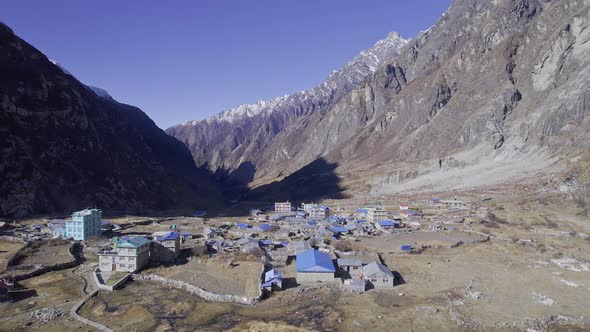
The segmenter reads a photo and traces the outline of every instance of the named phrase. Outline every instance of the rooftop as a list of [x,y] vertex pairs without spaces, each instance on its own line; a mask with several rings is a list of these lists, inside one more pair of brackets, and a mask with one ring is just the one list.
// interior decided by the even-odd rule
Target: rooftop
[[313,249],[297,254],[296,259],[296,272],[316,272],[333,273],[335,272],[335,268],[330,255],[326,253]]
[[118,248],[137,248],[150,242],[150,240],[145,237],[141,236],[136,236],[138,237],[131,237],[115,238],[114,243],[115,241],[115,247]]
[[369,277],[379,272],[382,272],[393,278],[394,278],[394,276],[392,272],[384,265],[378,262],[373,262],[363,267],[363,272],[365,276]]

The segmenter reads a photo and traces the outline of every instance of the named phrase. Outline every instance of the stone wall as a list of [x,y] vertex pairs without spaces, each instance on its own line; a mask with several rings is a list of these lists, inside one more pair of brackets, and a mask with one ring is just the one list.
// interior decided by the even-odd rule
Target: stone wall
[[246,305],[253,305],[260,301],[262,294],[262,289],[257,297],[250,298],[246,297],[229,294],[217,294],[203,289],[197,286],[181,281],[167,278],[152,274],[144,275],[136,274],[132,274],[132,278],[135,280],[146,280],[159,282],[169,287],[179,289],[191,294],[196,295],[208,301],[215,302],[221,302],[234,303]]
[[[48,272],[61,270],[74,267],[79,265],[83,260],[80,254],[82,251],[82,246],[79,242],[74,242],[70,247],[69,253],[72,258],[72,261],[60,264],[53,265],[47,266],[43,266],[30,272],[20,275],[16,275],[12,277],[14,281],[19,281],[27,279],[41,275]],[[31,244],[28,242],[27,246]],[[25,247],[20,250],[26,249]]]
[[102,282],[101,283],[102,278],[98,267],[96,268],[95,268],[92,274],[93,276],[94,281],[98,288],[103,290],[112,291],[118,288],[122,285],[131,277],[131,273],[127,274],[112,285],[108,285]]

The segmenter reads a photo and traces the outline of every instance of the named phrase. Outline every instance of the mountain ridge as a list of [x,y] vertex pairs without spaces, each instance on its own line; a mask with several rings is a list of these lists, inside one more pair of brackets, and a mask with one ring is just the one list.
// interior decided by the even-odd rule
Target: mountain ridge
[[[556,154],[570,159],[582,154],[590,139],[583,129],[588,126],[588,60],[583,55],[588,53],[588,1],[510,0],[483,1],[475,0],[457,0],[432,28],[413,39],[396,54],[391,55],[378,69],[356,86],[325,103],[277,112],[268,117],[231,125],[221,123],[168,129],[167,132],[187,144],[196,162],[215,172],[233,177],[252,187],[278,181],[320,158],[325,158],[327,164],[338,164],[334,170],[347,186],[378,194],[438,174],[431,182],[442,187],[459,188],[445,184],[445,172],[506,160],[518,165],[501,176],[486,168],[491,180],[465,181],[464,186],[495,183],[545,170],[549,172],[569,167],[558,158],[560,165],[554,163]],[[238,171],[242,165],[249,170],[246,177]],[[577,144],[567,144],[573,138]]]
[[0,89],[0,148],[2,155],[0,163],[0,216],[17,218],[39,214],[66,214],[74,210],[90,207],[98,207],[108,212],[113,210],[142,212],[213,207],[222,205],[222,198],[206,172],[195,167],[189,151],[182,143],[166,134],[140,109],[97,95],[96,91],[82,83],[39,51],[14,34],[4,23],[0,28]]

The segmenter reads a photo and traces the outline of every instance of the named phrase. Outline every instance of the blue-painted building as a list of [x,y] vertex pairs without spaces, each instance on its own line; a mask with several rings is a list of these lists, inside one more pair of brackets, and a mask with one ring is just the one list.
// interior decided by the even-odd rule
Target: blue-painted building
[[85,210],[74,212],[71,220],[66,221],[65,232],[65,236],[77,240],[85,240],[101,234],[101,220],[102,212],[97,209],[85,209]]
[[327,253],[312,249],[304,252],[298,253],[296,256],[297,283],[334,282],[335,267],[333,262],[331,256]]

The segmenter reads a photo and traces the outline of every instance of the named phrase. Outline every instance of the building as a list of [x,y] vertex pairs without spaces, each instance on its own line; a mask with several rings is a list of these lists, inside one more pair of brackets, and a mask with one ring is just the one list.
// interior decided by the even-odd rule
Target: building
[[387,211],[381,207],[375,207],[371,208],[368,208],[367,213],[367,220],[370,222],[375,223],[379,221],[387,219]]
[[269,291],[276,289],[281,290],[282,286],[283,274],[276,269],[272,269],[266,272],[265,273],[264,282],[261,286],[265,289]]
[[313,249],[297,254],[296,259],[296,270],[297,274],[296,278],[298,283],[334,282],[334,278],[335,268],[330,255],[324,252]]
[[48,222],[47,227],[48,225],[47,229],[53,236],[60,237],[66,237],[66,220],[60,219],[53,219]]
[[286,213],[291,212],[292,206],[290,202],[286,201],[287,202],[275,202],[275,212],[280,213]]
[[111,250],[99,251],[99,267],[101,271],[114,271],[135,272],[139,270],[149,263],[151,252],[151,241],[143,236],[139,236],[137,237],[122,237],[124,238],[114,237],[113,242],[114,248]]
[[376,228],[381,230],[384,231],[389,231],[399,226],[399,223],[396,222],[391,220],[381,220],[376,223]]
[[87,209],[72,213],[72,220],[66,221],[65,236],[77,240],[86,240],[90,238],[101,234],[101,211],[97,209]]
[[409,206],[406,204],[400,204],[400,210],[409,210]]
[[215,238],[218,234],[219,233],[215,230],[209,227],[207,227],[203,229],[203,237],[206,239],[211,239]]
[[324,206],[317,206],[309,209],[309,218],[313,219],[322,220],[328,218],[330,214],[330,211],[328,207]]
[[360,259],[348,258],[339,258],[337,261],[338,266],[342,271],[346,273],[352,278],[360,278],[362,275],[362,262]]
[[413,211],[408,210],[404,210],[400,212],[401,217],[404,218],[415,218],[419,217],[418,213],[417,213]]
[[318,207],[318,204],[314,203],[302,203],[302,210],[305,211],[309,213],[312,208]]
[[180,252],[180,244],[181,236],[179,232],[175,231],[171,231],[169,232],[157,232],[152,235],[154,240],[152,246],[151,260],[156,262],[165,263],[174,263],[179,256]]
[[378,262],[373,262],[366,265],[362,268],[363,275],[366,281],[370,283],[374,288],[379,289],[388,289],[393,288],[395,278],[392,272],[384,265]]

